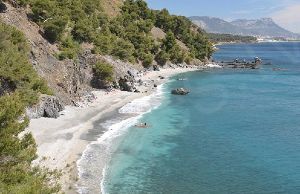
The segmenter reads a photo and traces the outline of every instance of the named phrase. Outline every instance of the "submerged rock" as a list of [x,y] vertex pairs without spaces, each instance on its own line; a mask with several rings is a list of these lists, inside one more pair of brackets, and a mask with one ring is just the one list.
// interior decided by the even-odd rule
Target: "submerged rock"
[[178,88],[173,90],[170,92],[174,95],[186,95],[190,93],[191,92],[187,89],[183,88]]
[[42,95],[38,104],[31,107],[27,108],[26,113],[27,111],[27,116],[30,118],[38,118],[42,117],[53,118],[58,118],[59,116],[59,111],[60,113],[63,109],[64,111],[64,106],[58,98],[54,96],[44,95]]

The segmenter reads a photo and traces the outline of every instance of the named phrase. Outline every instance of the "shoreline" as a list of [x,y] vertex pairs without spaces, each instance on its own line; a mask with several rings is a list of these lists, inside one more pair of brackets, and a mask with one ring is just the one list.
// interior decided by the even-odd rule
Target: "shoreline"
[[[202,70],[206,66],[199,66],[191,68],[162,68],[161,71],[151,71],[141,77],[141,80],[150,84],[146,86],[141,86],[146,93],[133,93],[116,90],[108,93],[103,91],[95,91],[96,100],[82,107],[75,107],[67,106],[65,110],[61,112],[61,116],[56,119],[45,118],[33,119],[30,122],[27,132],[32,132],[37,144],[37,149],[38,157],[32,164],[53,170],[58,170],[62,175],[59,181],[63,192],[67,193],[72,193],[77,192],[78,173],[77,162],[81,157],[83,153],[91,143],[97,141],[97,139],[104,135],[108,130],[95,128],[94,124],[100,120],[104,122],[113,119],[119,109],[134,100],[153,94],[157,89],[153,86],[154,84],[159,85],[166,83],[169,79],[171,77],[177,74],[193,71]],[[165,79],[159,77],[164,75]]]
[[[103,119],[101,125],[96,127],[102,127],[106,129],[104,134],[100,136],[97,140],[88,145],[83,154],[81,158],[77,162],[77,167],[79,171],[79,180],[77,187],[79,193],[100,193],[105,194],[105,184],[107,181],[105,176],[110,167],[109,163],[111,160],[113,155],[117,150],[120,143],[125,139],[126,139],[126,135],[130,130],[133,125],[139,123],[140,119],[146,114],[157,108],[161,105],[161,101],[164,93],[163,90],[164,83],[160,84],[156,90],[149,95],[146,95],[140,98],[135,99],[131,102],[126,104],[121,108],[109,119]],[[99,188],[99,181],[101,184]]]

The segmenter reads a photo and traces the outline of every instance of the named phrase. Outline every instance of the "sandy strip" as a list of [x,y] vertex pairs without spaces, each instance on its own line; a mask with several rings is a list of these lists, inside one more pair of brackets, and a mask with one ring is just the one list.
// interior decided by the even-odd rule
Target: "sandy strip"
[[38,146],[38,158],[34,163],[53,170],[55,169],[60,170],[63,174],[60,181],[64,192],[67,193],[75,193],[75,185],[78,179],[77,175],[76,162],[80,157],[85,148],[92,141],[83,137],[93,128],[93,123],[104,117],[104,115],[114,112],[126,104],[138,98],[151,94],[154,90],[153,84],[159,85],[167,81],[167,79],[160,79],[159,75],[167,78],[176,74],[191,71],[197,70],[197,68],[177,68],[175,69],[162,69],[159,71],[148,72],[140,79],[149,83],[149,86],[138,88],[142,91],[147,91],[147,93],[132,93],[120,91],[114,91],[109,93],[102,91],[95,91],[96,100],[85,107],[73,107],[69,106],[63,111],[61,116],[57,119],[42,118],[36,119],[32,119],[28,128],[28,131],[32,132]]

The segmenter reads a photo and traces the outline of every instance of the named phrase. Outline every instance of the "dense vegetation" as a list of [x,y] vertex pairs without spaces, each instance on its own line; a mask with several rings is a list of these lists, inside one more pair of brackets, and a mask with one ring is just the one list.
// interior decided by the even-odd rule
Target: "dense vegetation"
[[114,75],[113,67],[109,64],[103,61],[98,61],[97,63],[93,65],[94,76],[97,78],[107,82],[113,82],[113,73]]
[[51,193],[57,191],[57,187],[50,187],[47,183],[47,175],[38,168],[31,168],[31,161],[36,158],[36,147],[35,142],[31,134],[25,134],[21,137],[18,136],[28,124],[29,120],[24,115],[25,107],[31,105],[37,101],[39,93],[44,93],[49,94],[51,93],[45,83],[37,75],[32,66],[28,61],[28,48],[24,37],[20,32],[13,28],[5,25],[0,20],[0,193]]
[[245,43],[256,42],[257,40],[257,38],[252,36],[242,36],[238,35],[224,34],[219,34],[209,33],[207,35],[211,42],[215,43],[224,42],[238,42]]
[[[189,62],[193,57],[202,60],[212,54],[212,48],[208,40],[202,31],[198,29],[185,17],[170,15],[167,10],[155,11],[148,8],[146,3],[142,0],[126,0],[121,8],[120,14],[112,18],[107,17],[102,7],[101,0],[17,0],[22,5],[30,4],[32,11],[31,18],[44,28],[44,36],[51,42],[58,43],[61,51],[59,55],[59,59],[72,58],[76,58],[77,53],[80,52],[80,43],[87,42],[94,45],[93,52],[105,55],[110,55],[115,56],[119,59],[136,63],[141,62],[146,67],[150,66],[154,59],[163,64],[169,60],[175,63],[179,63],[184,61]],[[164,40],[158,41],[151,34],[151,29],[156,26],[164,30],[168,34]],[[183,42],[188,48],[188,50],[181,48],[174,39],[175,38]]]

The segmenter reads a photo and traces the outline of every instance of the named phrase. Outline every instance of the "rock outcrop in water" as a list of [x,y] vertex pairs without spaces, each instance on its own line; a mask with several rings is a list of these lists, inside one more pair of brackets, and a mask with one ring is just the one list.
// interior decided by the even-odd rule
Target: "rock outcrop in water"
[[170,92],[174,95],[186,95],[190,93],[191,92],[187,89],[183,88],[178,88],[173,90]]

